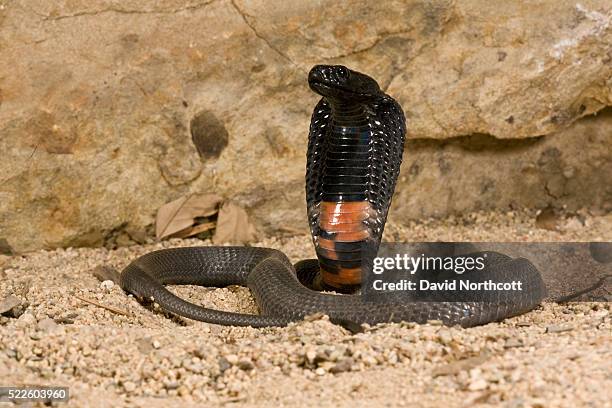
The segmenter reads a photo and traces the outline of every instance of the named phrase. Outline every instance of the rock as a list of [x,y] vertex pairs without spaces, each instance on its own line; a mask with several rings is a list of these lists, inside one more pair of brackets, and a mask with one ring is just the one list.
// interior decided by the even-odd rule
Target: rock
[[480,355],[442,365],[435,368],[432,372],[433,377],[449,375],[454,375],[464,371],[473,369],[487,361],[491,356],[487,353],[482,353]]
[[477,391],[486,389],[488,386],[488,384],[486,380],[482,378],[478,378],[478,379],[473,380],[469,383],[468,388],[471,391]]
[[[541,137],[510,140],[502,140],[486,135],[474,135],[444,140],[411,140],[407,142],[400,178],[389,215],[389,220],[401,223],[421,217],[440,217],[477,210],[504,210],[514,208],[526,208],[543,209],[548,207],[555,210],[576,211],[582,207],[593,208],[605,208],[610,211],[612,188],[607,180],[612,172],[612,110],[606,109],[603,113],[580,120],[567,128]],[[571,180],[562,176],[562,169],[570,165],[576,170]],[[593,167],[586,166],[587,162],[593,163]],[[433,201],[426,197],[437,197]]]
[[146,338],[141,338],[136,340],[136,345],[138,349],[142,354],[147,355],[154,349],[152,342],[150,337],[144,337]]
[[249,371],[255,368],[255,367],[251,360],[247,359],[243,359],[239,361],[238,361],[237,365],[240,369],[245,371]]
[[101,281],[100,288],[106,291],[110,292],[114,286],[114,282],[111,280],[106,280],[102,282]]
[[232,364],[224,357],[222,357],[218,359],[219,370],[222,374],[223,373],[230,368]]
[[136,390],[136,384],[130,381],[128,381],[123,384],[123,385],[126,392],[132,392]]
[[230,354],[226,356],[225,357],[225,358],[229,364],[234,365],[236,365],[238,362],[238,356],[234,354]]
[[451,343],[453,339],[452,333],[448,329],[444,328],[438,331],[438,336],[440,343],[447,345]]
[[574,327],[568,324],[553,324],[555,325],[550,325],[546,327],[546,333],[559,333],[573,330],[575,328]]
[[49,318],[46,318],[39,321],[37,326],[40,331],[49,333],[60,329],[60,327],[53,319]]
[[163,382],[165,388],[169,390],[173,390],[179,388],[180,384],[175,380],[167,380]]
[[18,323],[23,327],[31,326],[37,322],[35,317],[30,313],[23,313],[19,318]]
[[514,338],[510,338],[506,340],[504,344],[504,348],[511,348],[522,347],[523,345],[522,341],[519,340]]
[[[524,9],[513,2],[404,0],[395,5],[354,0],[342,2],[329,13],[327,4],[297,1],[175,2],[75,2],[40,2],[26,7],[12,1],[0,10],[0,79],[0,150],[8,155],[0,164],[0,231],[8,249],[19,252],[49,247],[123,245],[145,241],[159,206],[188,193],[214,192],[234,200],[250,214],[257,227],[270,234],[287,225],[307,230],[303,190],[306,132],[317,97],[306,86],[306,73],[313,63],[341,63],[370,74],[403,105],[409,125],[407,153],[391,214],[397,221],[482,209],[520,207],[610,208],[611,113],[580,120],[612,104],[611,17],[597,2],[543,1]],[[99,32],[108,33],[104,47],[99,46]],[[164,35],[148,28],[159,23]],[[559,153],[539,160],[551,148]]]
[[[20,317],[15,315],[15,311],[19,309],[22,304],[22,300],[13,295],[10,295],[0,301],[0,314],[5,315],[12,317]],[[20,312],[23,313],[23,311]]]
[[330,368],[330,372],[335,374],[337,373],[346,372],[351,370],[354,363],[354,360],[351,358],[347,358],[340,360],[340,361]]

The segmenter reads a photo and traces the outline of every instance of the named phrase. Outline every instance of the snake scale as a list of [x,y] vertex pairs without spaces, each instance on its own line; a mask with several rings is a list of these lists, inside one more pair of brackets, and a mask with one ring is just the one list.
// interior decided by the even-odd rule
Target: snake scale
[[[216,324],[253,327],[282,326],[316,312],[327,314],[332,322],[357,324],[407,321],[423,323],[429,320],[441,320],[444,324],[468,327],[502,319],[528,311],[540,303],[545,294],[544,285],[538,271],[525,259],[512,259],[499,253],[489,253],[486,273],[489,278],[500,281],[521,280],[526,290],[512,296],[490,293],[480,300],[476,295],[466,295],[456,301],[440,300],[413,300],[394,292],[382,293],[374,300],[354,293],[363,282],[364,267],[368,261],[365,248],[375,252],[379,247],[402,159],[406,129],[403,111],[398,103],[382,91],[376,81],[368,76],[339,65],[317,65],[311,69],[308,79],[310,89],[322,96],[313,113],[309,132],[306,173],[306,194],[309,225],[318,260],[303,260],[293,265],[283,253],[275,249],[254,247],[191,247],[159,250],[144,255],[130,263],[120,274],[120,287],[140,299],[153,300],[166,311],[189,318]],[[227,312],[207,308],[185,301],[164,288],[168,284],[184,284],[218,287],[241,285],[250,288],[260,310],[260,315]],[[334,290],[345,294],[322,293],[320,289]]]

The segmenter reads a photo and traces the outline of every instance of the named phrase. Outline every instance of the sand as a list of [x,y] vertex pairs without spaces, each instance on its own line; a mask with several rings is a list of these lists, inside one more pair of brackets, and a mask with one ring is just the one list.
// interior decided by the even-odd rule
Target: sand
[[[517,407],[584,406],[599,407],[612,406],[612,351],[610,309],[609,302],[586,302],[561,305],[548,302],[528,314],[471,329],[407,323],[379,325],[354,334],[330,323],[325,316],[315,316],[284,328],[253,329],[216,326],[165,315],[153,307],[145,308],[116,285],[102,284],[92,273],[101,264],[121,270],[133,258],[155,249],[178,246],[211,245],[209,241],[173,240],[115,249],[68,248],[0,258],[0,301],[12,294],[21,305],[14,309],[18,317],[0,316],[0,385],[38,384],[70,387],[71,398],[66,406],[377,406],[496,406]],[[536,229],[532,213],[481,213],[458,219],[433,220],[401,226],[389,225],[385,234],[388,240],[557,241],[612,240],[612,216],[584,215],[560,219],[556,231]],[[257,308],[247,288],[233,287],[218,289],[193,287],[171,287],[174,292],[209,307],[256,314]],[[282,249],[293,261],[314,256],[308,235],[286,236],[263,239],[257,245]]]

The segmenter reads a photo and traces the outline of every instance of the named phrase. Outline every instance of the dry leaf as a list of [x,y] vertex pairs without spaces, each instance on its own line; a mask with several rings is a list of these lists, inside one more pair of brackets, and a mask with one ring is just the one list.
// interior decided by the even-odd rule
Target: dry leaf
[[222,198],[214,194],[195,194],[185,196],[166,204],[159,208],[156,221],[156,236],[158,240],[193,226],[196,217],[207,217],[215,214],[218,206]]
[[249,221],[247,212],[242,208],[237,205],[230,202],[225,202],[221,207],[219,211],[216,230],[212,240],[216,244],[227,243],[242,244],[256,240],[256,231],[254,227]]
[[206,222],[208,223],[199,224],[173,234],[173,238],[185,238],[197,235],[198,234],[215,228],[216,222]]
[[539,215],[536,217],[535,224],[537,228],[549,230],[554,231],[558,231],[559,218],[552,207],[547,207],[541,211]]

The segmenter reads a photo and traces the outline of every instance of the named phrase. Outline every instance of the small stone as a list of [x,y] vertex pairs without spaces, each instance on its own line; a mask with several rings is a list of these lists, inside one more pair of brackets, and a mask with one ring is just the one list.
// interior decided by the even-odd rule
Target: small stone
[[128,381],[123,384],[124,388],[127,392],[131,392],[135,391],[136,387],[136,384],[130,381]]
[[150,337],[144,337],[146,338],[141,338],[136,340],[135,342],[138,349],[142,354],[149,354],[153,349],[154,348],[152,343]]
[[53,332],[59,329],[60,328],[59,326],[53,319],[49,318],[45,318],[39,321],[37,326],[40,331],[45,332]]
[[444,323],[440,320],[428,320],[427,323],[428,324],[432,326],[442,326],[443,324]]
[[169,390],[174,390],[178,388],[179,388],[180,384],[177,381],[173,380],[166,380],[168,381],[164,381],[164,387]]
[[229,364],[234,365],[238,363],[238,356],[234,354],[230,354],[226,356],[225,357],[225,358]]
[[486,380],[482,378],[479,378],[472,380],[467,388],[471,391],[477,391],[487,389],[488,385]]
[[159,349],[161,347],[161,343],[159,341],[155,340],[152,342],[152,346],[156,349]]
[[19,318],[19,322],[25,326],[28,326],[33,324],[36,323],[36,318],[30,313],[25,313]]
[[309,363],[313,364],[317,354],[315,350],[308,350],[305,355]]
[[330,368],[330,372],[335,374],[337,373],[346,372],[351,370],[354,363],[354,360],[351,358],[347,358],[340,361]]
[[5,314],[14,317],[13,314],[14,309],[21,305],[22,301],[14,295],[10,295],[0,301],[0,314]]
[[223,373],[231,367],[231,365],[228,360],[224,357],[222,357],[218,359],[219,369],[220,372]]
[[101,281],[100,288],[108,292],[110,292],[114,286],[114,282],[111,280],[106,280],[102,282]]
[[449,344],[452,342],[453,338],[451,333],[450,330],[444,328],[439,330],[438,334],[440,342],[440,343],[445,344]]
[[241,369],[245,371],[249,371],[255,368],[254,364],[249,360],[247,359],[243,359],[245,360],[240,360],[237,364],[237,366]]
[[574,329],[571,325],[558,324],[554,324],[546,327],[546,333],[558,333],[563,332],[570,331]]
[[504,348],[509,348],[522,347],[523,345],[523,344],[520,340],[512,338],[508,339],[507,339],[504,345]]
[[321,376],[325,375],[326,371],[321,367],[320,367],[315,370],[315,374],[319,375],[317,376]]

